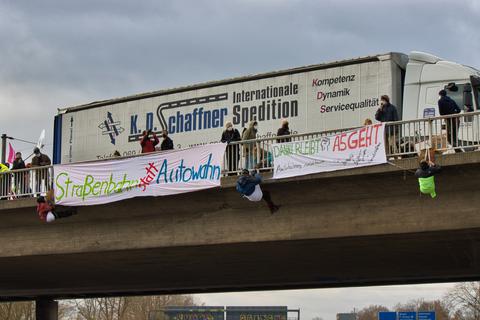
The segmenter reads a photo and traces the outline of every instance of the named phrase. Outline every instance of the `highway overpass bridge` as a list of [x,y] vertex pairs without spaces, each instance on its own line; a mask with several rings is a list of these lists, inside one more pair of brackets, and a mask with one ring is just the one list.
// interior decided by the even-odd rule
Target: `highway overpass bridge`
[[419,194],[416,180],[410,170],[417,166],[416,158],[398,160],[391,164],[313,175],[278,181],[266,181],[265,186],[282,206],[277,214],[271,215],[263,204],[252,203],[241,198],[234,188],[235,177],[224,177],[221,188],[167,197],[140,198],[104,205],[79,208],[78,215],[47,225],[40,222],[34,209],[34,200],[29,198],[12,201],[0,201],[0,300],[81,298],[99,296],[206,292],[375,285],[471,280],[480,278],[480,151],[440,156],[436,161],[445,167],[437,180],[438,197],[434,199]]

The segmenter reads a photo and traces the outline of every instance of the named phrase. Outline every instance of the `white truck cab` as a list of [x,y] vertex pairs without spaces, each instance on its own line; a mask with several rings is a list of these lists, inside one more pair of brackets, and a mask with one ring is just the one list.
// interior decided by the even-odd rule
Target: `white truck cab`
[[404,87],[403,104],[403,120],[411,120],[429,117],[439,116],[438,103],[439,91],[443,89],[447,90],[447,95],[453,99],[463,112],[480,111],[479,99],[480,93],[480,71],[470,67],[453,62],[444,60],[436,56],[426,53],[416,51],[412,51],[409,56],[406,72]]

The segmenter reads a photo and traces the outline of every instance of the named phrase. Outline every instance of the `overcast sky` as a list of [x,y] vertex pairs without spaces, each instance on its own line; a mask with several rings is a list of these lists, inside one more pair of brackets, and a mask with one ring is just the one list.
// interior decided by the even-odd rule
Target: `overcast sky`
[[[356,1],[249,0],[241,1],[212,0],[132,1],[112,0],[108,1],[90,0],[75,1],[55,0],[30,1],[22,0],[0,0],[0,131],[19,138],[36,140],[44,127],[47,131],[47,152],[51,151],[53,118],[58,108],[132,94],[193,83],[391,51],[408,52],[412,50],[426,51],[465,64],[480,67],[480,1]],[[330,320],[336,312],[373,303],[393,304],[401,300],[421,296],[428,298],[439,297],[448,284],[415,287],[338,289],[254,294],[202,295],[203,302],[215,304],[282,304],[305,309],[306,318],[318,314]],[[27,153],[29,145],[15,143],[14,147]]]

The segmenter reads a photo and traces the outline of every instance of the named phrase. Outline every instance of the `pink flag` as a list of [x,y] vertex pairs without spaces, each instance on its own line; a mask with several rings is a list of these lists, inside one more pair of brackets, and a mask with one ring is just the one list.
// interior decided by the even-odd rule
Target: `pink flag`
[[9,145],[9,151],[7,163],[13,164],[13,163],[15,159],[15,151],[12,146],[10,142]]

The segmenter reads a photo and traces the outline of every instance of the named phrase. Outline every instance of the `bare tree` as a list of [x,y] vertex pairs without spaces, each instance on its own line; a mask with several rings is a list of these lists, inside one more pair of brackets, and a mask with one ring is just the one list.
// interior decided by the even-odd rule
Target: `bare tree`
[[7,302],[5,303],[0,303],[0,319],[5,320],[35,320],[35,306],[33,302]]
[[88,299],[76,301],[77,319],[88,320],[127,320],[127,313],[129,305],[129,298],[125,297],[117,297],[113,298],[107,297],[109,298],[98,298]]
[[358,311],[357,316],[357,320],[377,320],[378,318],[378,312],[384,311],[388,311],[390,310],[386,307],[381,305],[372,305],[365,307]]
[[457,284],[444,296],[444,303],[449,306],[453,314],[452,317],[456,320],[480,320],[480,282],[466,282]]
[[411,300],[406,303],[402,304],[397,304],[393,309],[397,311],[435,311],[436,315],[436,320],[450,320],[450,313],[448,305],[444,301],[438,300],[429,301],[422,299],[414,299],[416,300]]
[[149,315],[156,310],[158,311],[167,306],[175,305],[180,306],[195,305],[193,297],[186,295],[167,295],[163,296],[129,297],[117,297],[99,298],[80,300],[75,301],[76,317],[77,320],[149,320]]
[[132,320],[148,320],[149,314],[162,309],[167,306],[191,306],[196,304],[192,296],[188,295],[165,295],[161,296],[151,296],[132,298],[136,300],[132,305],[132,309],[135,316]]

